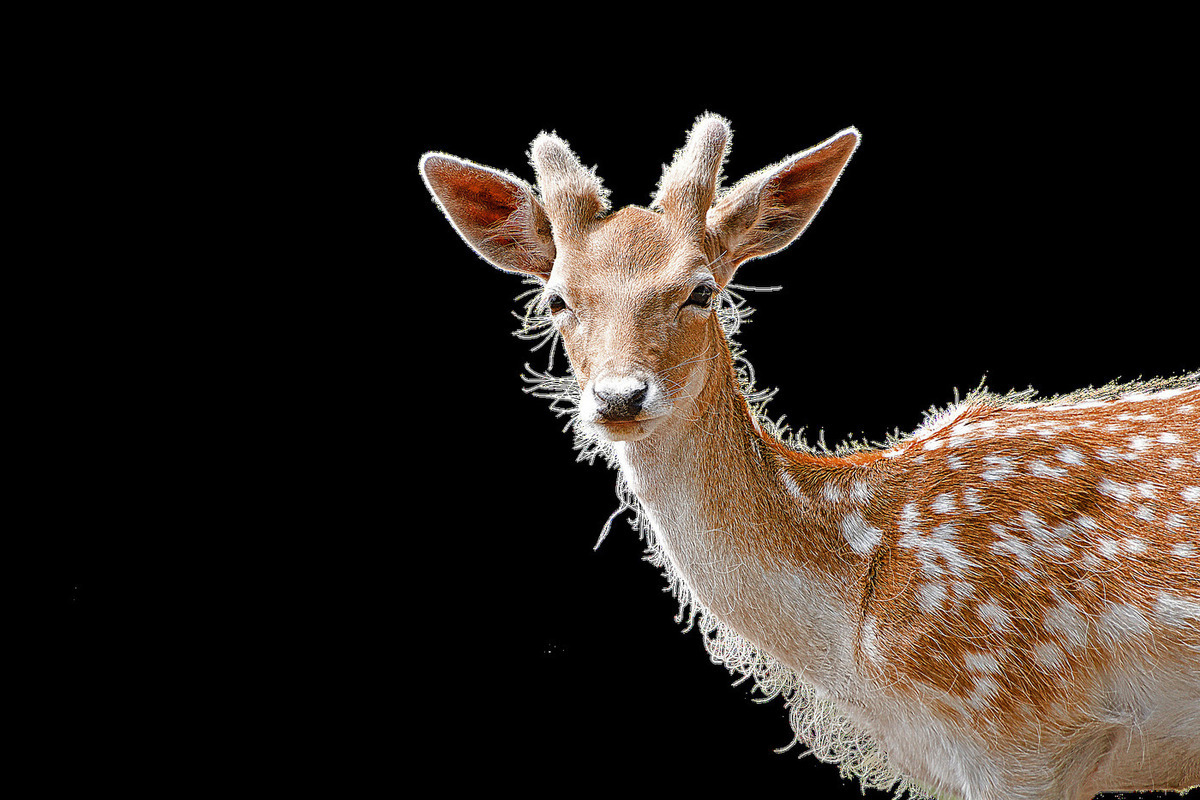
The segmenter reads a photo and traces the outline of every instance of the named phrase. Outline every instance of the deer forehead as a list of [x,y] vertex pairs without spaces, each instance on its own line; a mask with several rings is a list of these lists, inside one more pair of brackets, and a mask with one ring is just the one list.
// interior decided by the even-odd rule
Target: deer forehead
[[575,293],[598,301],[604,298],[638,296],[650,299],[689,290],[697,281],[712,277],[709,258],[702,245],[678,234],[659,213],[638,207],[626,207],[608,217],[599,220],[586,231],[559,241],[558,253],[547,285],[551,290]]

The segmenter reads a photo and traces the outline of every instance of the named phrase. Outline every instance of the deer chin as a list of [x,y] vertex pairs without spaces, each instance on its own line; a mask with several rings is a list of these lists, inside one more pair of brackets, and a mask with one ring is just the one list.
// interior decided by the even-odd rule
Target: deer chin
[[599,419],[589,421],[588,426],[600,439],[610,442],[629,442],[641,440],[649,436],[660,423],[664,417],[651,418],[629,421],[610,421]]

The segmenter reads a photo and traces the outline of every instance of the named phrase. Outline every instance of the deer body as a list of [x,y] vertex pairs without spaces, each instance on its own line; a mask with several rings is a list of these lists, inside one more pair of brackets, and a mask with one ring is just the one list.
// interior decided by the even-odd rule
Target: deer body
[[566,349],[577,386],[577,426],[612,455],[674,577],[731,635],[787,668],[883,754],[891,784],[961,798],[1088,798],[1101,791],[1186,788],[1200,783],[1200,390],[1195,377],[1033,404],[977,393],[887,449],[831,456],[788,447],[766,432],[745,400],[714,300],[741,263],[784,247],[804,229],[836,181],[859,140],[853,129],[720,193],[716,190],[729,134],[725,121],[705,115],[662,179],[654,210],[629,208],[608,215],[605,193],[560,139],[542,134],[532,148],[542,196],[510,175],[433,153],[421,162],[427,184],[462,237],[495,266],[537,277],[543,302]]
[[[898,769],[962,797],[1088,797],[1102,790],[1187,787],[1196,783],[1200,760],[1200,570],[1196,566],[1194,486],[1200,478],[1200,390],[1147,392],[1123,401],[1071,403],[1025,408],[967,407],[900,447],[851,459],[813,457],[791,451],[759,432],[730,395],[723,411],[706,404],[690,430],[665,442],[617,444],[620,467],[641,501],[675,570],[717,617],[801,675],[875,736]],[[1158,537],[1146,518],[1157,518],[1165,529]],[[1182,484],[1153,480],[1174,471]],[[1023,796],[1013,778],[1033,787]]]

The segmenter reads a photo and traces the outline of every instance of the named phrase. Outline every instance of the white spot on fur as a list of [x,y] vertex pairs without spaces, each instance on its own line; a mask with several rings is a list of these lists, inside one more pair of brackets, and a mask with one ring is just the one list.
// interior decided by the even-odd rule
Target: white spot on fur
[[1047,629],[1057,634],[1062,642],[1074,649],[1085,647],[1087,643],[1087,634],[1088,624],[1086,620],[1074,606],[1064,601],[1059,601],[1046,607],[1043,613],[1043,621]]
[[928,583],[922,585],[917,591],[917,597],[923,611],[927,613],[932,613],[938,611],[947,594],[947,587],[938,583]]
[[1111,559],[1115,558],[1119,551],[1119,546],[1116,541],[1107,537],[1099,539],[1096,546],[1100,555],[1107,559]]
[[1060,460],[1065,463],[1076,466],[1082,465],[1084,461],[1083,456],[1077,451],[1069,447],[1062,447],[1055,456]]
[[1157,597],[1154,613],[1156,617],[1165,622],[1181,626],[1192,626],[1200,624],[1200,604],[1187,599],[1164,592],[1160,592]]
[[972,488],[968,488],[963,491],[963,499],[967,509],[973,513],[981,513],[987,509],[980,503],[980,497],[978,489]]
[[858,510],[854,510],[845,516],[841,523],[841,532],[843,537],[848,543],[853,551],[861,555],[867,554],[879,544],[882,538],[882,531],[867,524],[866,520]]
[[1200,487],[1196,486],[1187,486],[1181,493],[1183,500],[1188,503],[1195,504],[1200,502]]
[[[923,573],[929,576],[941,576],[948,570],[958,577],[963,577],[973,564],[952,541],[958,531],[951,524],[942,524],[933,529],[927,536],[915,532],[907,534],[899,540],[899,544],[916,549],[915,555]],[[938,560],[945,561],[945,566]]]
[[1163,432],[1158,435],[1157,439],[1159,443],[1166,444],[1179,444],[1182,440],[1178,435],[1172,432]]
[[865,503],[869,501],[872,495],[871,491],[868,485],[865,481],[855,481],[852,485],[850,491],[853,501],[860,503]]
[[831,503],[838,503],[841,499],[841,492],[837,485],[832,483],[826,483],[822,488],[822,495],[824,499]]
[[1012,629],[1012,616],[995,602],[988,600],[976,606],[975,611],[980,620],[997,632],[1004,632]]
[[1023,527],[1032,535],[1033,541],[1031,548],[1041,558],[1050,557],[1060,562],[1068,559],[1071,555],[1070,548],[1060,540],[1068,538],[1073,532],[1073,528],[1068,522],[1052,529],[1046,528],[1046,523],[1036,514],[1028,510],[1023,510],[1019,514]]
[[[1189,542],[1182,542],[1172,545],[1171,550],[1172,555],[1181,558],[1192,558],[1196,557],[1197,553],[1195,546]],[[1178,517],[1178,515],[1172,515],[1172,517]]]
[[956,505],[953,493],[944,493],[935,498],[931,505],[931,510],[936,513],[943,514],[948,514],[953,513],[956,509]]
[[1097,485],[1098,491],[1121,502],[1127,502],[1131,499],[1132,493],[1132,489],[1129,485],[1114,481],[1105,478],[1100,480]]
[[999,553],[1007,553],[1015,558],[1025,567],[1034,567],[1037,563],[1037,559],[1024,542],[1008,533],[1004,528],[994,524],[990,526],[993,533],[997,536],[997,540],[990,546],[993,551]]
[[1002,670],[1000,662],[992,653],[982,652],[969,652],[964,654],[964,666],[969,670],[973,672],[995,674],[999,674]]
[[974,708],[979,709],[986,707],[997,694],[999,694],[1000,688],[999,684],[992,678],[987,676],[982,676],[975,681],[975,687],[971,694],[966,700],[967,704]]
[[1141,611],[1130,604],[1111,604],[1108,609],[1101,615],[1098,624],[1099,630],[1111,640],[1115,642],[1137,638],[1148,634],[1150,630],[1149,622]]
[[981,473],[982,478],[989,481],[996,481],[1001,480],[1015,473],[1015,469],[1012,465],[1012,461],[1009,457],[988,456],[984,456],[982,460],[992,468]]
[[810,502],[808,496],[803,492],[791,474],[785,469],[780,469],[779,474],[780,478],[788,492],[794,497],[807,506]]
[[1036,477],[1045,478],[1057,478],[1065,476],[1068,474],[1066,469],[1053,467],[1039,460],[1035,460],[1030,465],[1029,472]]
[[1066,664],[1066,656],[1062,649],[1055,643],[1047,641],[1042,641],[1035,644],[1033,649],[1035,658],[1038,663],[1049,670],[1055,671],[1063,668]]

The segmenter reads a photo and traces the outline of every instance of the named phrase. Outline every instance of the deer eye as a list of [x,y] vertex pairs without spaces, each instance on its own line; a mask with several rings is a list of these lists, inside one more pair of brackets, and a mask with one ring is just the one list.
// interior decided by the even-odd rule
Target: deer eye
[[552,314],[556,314],[567,308],[566,302],[564,300],[561,296],[555,293],[550,293],[546,299],[546,305]]
[[692,291],[684,305],[695,305],[706,309],[710,307],[715,291],[709,284],[700,284]]

